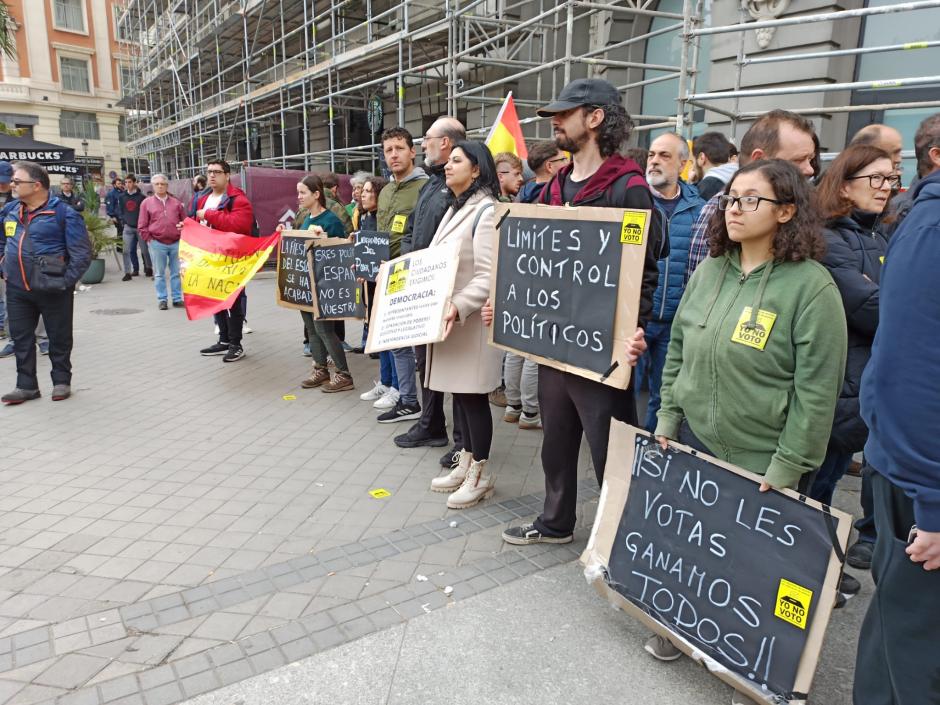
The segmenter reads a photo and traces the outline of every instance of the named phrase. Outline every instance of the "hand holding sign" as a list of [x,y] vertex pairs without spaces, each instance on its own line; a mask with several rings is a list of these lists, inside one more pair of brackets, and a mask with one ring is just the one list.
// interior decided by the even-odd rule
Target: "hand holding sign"
[[458,312],[453,303],[449,303],[447,311],[444,317],[444,326],[443,339],[446,340],[449,335],[458,316]]
[[645,333],[643,329],[638,327],[633,336],[626,341],[625,348],[628,363],[632,366],[636,366],[640,358],[646,351],[648,346],[645,340]]
[[494,310],[490,299],[487,299],[484,305],[481,309],[481,316],[484,326],[489,327],[492,325],[494,318]]

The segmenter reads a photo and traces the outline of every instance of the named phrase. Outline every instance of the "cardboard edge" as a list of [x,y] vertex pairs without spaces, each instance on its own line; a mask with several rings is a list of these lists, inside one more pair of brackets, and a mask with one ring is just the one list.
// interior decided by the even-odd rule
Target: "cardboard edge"
[[[308,266],[308,276],[311,283],[311,289],[312,299],[314,303],[312,311],[315,320],[330,321],[364,321],[369,316],[365,312],[362,317],[356,316],[322,317],[320,310],[316,284],[314,280],[314,270],[313,251],[314,247],[355,244],[349,237],[325,237],[323,238],[309,238],[305,242]],[[357,281],[356,286],[360,294],[360,300],[365,311],[366,310],[364,285]]]
[[[275,288],[274,292],[275,298],[275,303],[279,306],[286,308],[314,313],[314,307],[291,303],[283,300],[280,295],[280,288],[277,283],[280,281],[282,270],[280,253],[278,249],[276,253]],[[309,240],[309,233],[301,230],[283,230],[280,234],[282,239],[285,237],[302,238]]]

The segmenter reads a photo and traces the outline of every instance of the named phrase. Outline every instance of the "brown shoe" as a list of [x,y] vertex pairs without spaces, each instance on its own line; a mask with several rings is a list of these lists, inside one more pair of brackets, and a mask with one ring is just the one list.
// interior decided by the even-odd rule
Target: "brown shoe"
[[330,374],[327,368],[314,366],[310,376],[301,382],[301,386],[306,389],[317,388],[330,380]]
[[340,372],[336,372],[331,381],[325,384],[321,387],[321,391],[325,393],[329,393],[345,391],[349,391],[354,389],[354,383],[352,377],[348,373]]
[[491,404],[498,407],[507,407],[508,403],[505,394],[505,389],[501,387],[489,393],[488,397],[490,405]]

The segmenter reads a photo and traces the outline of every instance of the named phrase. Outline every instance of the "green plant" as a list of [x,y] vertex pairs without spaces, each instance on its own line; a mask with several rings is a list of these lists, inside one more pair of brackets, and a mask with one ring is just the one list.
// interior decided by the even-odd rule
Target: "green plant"
[[91,244],[92,256],[93,260],[99,258],[100,252],[119,243],[119,239],[108,232],[110,223],[103,218],[97,215],[97,206],[93,209],[87,207],[81,214],[85,222]]
[[99,212],[100,206],[100,197],[98,194],[94,180],[90,178],[86,178],[84,185],[83,193],[86,213],[89,210],[96,215]]

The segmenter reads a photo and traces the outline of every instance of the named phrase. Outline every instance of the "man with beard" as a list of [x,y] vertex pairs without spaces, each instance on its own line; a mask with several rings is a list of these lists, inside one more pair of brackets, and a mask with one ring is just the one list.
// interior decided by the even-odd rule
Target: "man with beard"
[[[627,343],[627,361],[633,366],[646,348],[643,329],[649,319],[659,275],[657,260],[663,256],[661,225],[644,174],[636,162],[619,153],[633,126],[616,87],[601,79],[577,79],[566,86],[556,101],[536,112],[543,117],[550,117],[558,148],[572,154],[572,163],[561,168],[543,189],[538,202],[548,205],[567,205],[651,210],[652,214],[642,278],[637,331]],[[598,484],[603,481],[611,418],[637,424],[632,382],[625,391],[554,368],[539,364],[538,375],[539,400],[544,434],[541,457],[547,490],[543,511],[534,523],[510,527],[501,534],[506,542],[516,545],[571,542],[576,521],[577,493],[577,466],[582,433],[587,439]],[[487,303],[482,314],[492,320],[492,306]]]

